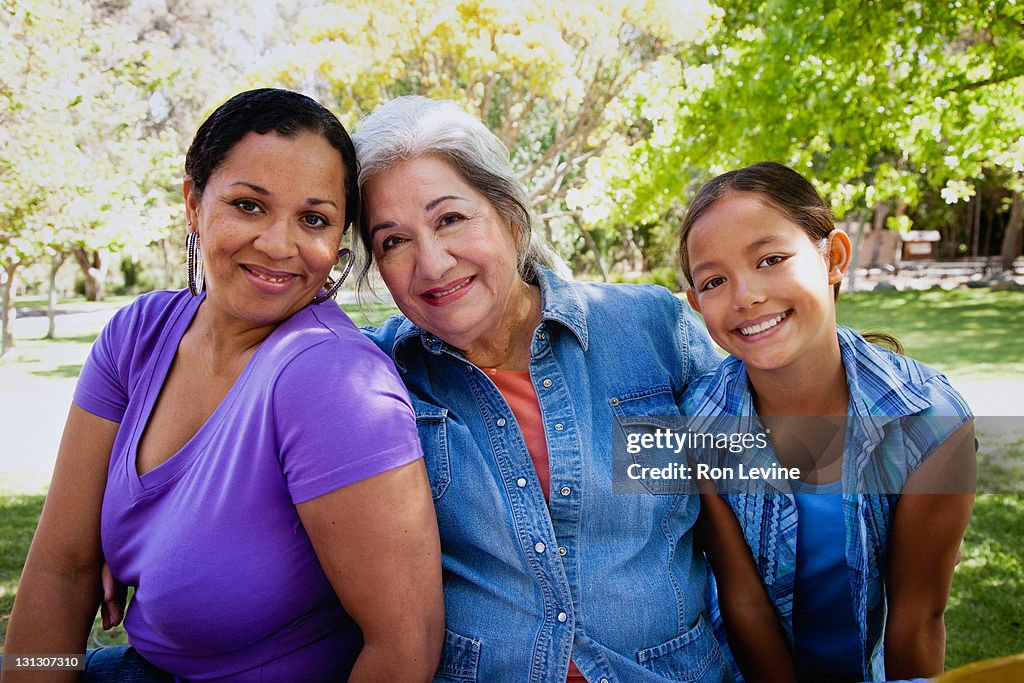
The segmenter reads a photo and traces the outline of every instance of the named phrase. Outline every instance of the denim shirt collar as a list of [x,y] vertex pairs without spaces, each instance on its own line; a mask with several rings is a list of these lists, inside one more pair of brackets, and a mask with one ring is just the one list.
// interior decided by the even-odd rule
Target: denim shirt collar
[[537,272],[538,283],[541,289],[542,304],[541,323],[548,321],[559,323],[569,329],[577,338],[584,352],[588,349],[589,336],[584,306],[579,296],[570,283],[560,278],[549,270],[538,267]]
[[[562,279],[549,270],[538,267],[536,272],[542,300],[541,327],[548,321],[558,323],[566,327],[576,336],[584,351],[587,350],[589,337],[584,306],[569,282]],[[398,326],[390,352],[391,358],[399,368],[405,369],[401,351],[412,338],[419,338],[423,347],[428,352],[438,356],[446,351],[459,354],[459,352],[442,340],[403,317]]]
[[[876,418],[874,422],[882,424],[904,416],[921,413],[932,405],[925,388],[916,383],[907,382],[899,373],[890,356],[896,355],[877,347],[850,328],[837,325],[837,333],[851,400],[850,415]],[[755,410],[744,364],[737,357],[729,356],[705,383],[703,396],[699,399],[694,411],[696,415],[712,414],[746,416],[754,414]]]

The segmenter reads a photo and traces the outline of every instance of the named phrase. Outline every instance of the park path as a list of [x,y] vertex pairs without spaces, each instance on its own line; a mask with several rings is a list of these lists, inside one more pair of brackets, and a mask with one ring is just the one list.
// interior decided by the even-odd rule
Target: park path
[[[57,320],[57,336],[70,341],[50,342],[51,348],[42,360],[34,353],[33,342],[46,335],[47,316],[19,317],[15,324],[16,346],[0,365],[0,492],[34,492],[42,490],[49,482],[64,423],[72,398],[78,370],[88,354],[90,343],[73,339],[94,335],[113,315],[117,306],[85,306],[63,309]],[[29,362],[16,362],[23,355]]]

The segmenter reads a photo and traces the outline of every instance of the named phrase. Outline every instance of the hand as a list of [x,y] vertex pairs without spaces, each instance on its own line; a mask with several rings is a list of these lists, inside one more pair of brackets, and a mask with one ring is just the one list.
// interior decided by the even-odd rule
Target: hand
[[118,582],[113,576],[108,564],[104,562],[101,571],[101,581],[103,589],[103,600],[100,607],[102,626],[104,630],[109,630],[119,625],[123,621],[127,598],[127,586]]

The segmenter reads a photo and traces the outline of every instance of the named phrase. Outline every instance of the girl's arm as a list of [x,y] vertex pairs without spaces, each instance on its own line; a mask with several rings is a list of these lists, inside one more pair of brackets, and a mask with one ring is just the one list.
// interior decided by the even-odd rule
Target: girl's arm
[[[10,665],[15,655],[84,654],[87,637],[100,600],[100,567],[103,561],[100,540],[100,514],[110,456],[119,424],[92,414],[72,404],[62,437],[54,472],[41,516],[22,574],[7,633],[4,654],[5,664]],[[5,671],[3,681],[73,681],[78,679],[79,671]]]
[[697,526],[698,540],[706,552],[717,583],[719,604],[731,651],[745,678],[750,681],[781,682],[795,682],[795,674],[789,647],[773,605],[767,593],[742,533],[742,529],[731,508],[717,493],[705,491],[702,486],[701,508]]
[[945,649],[944,612],[961,541],[970,517],[974,500],[974,493],[951,492],[951,483],[965,483],[972,492],[975,472],[974,422],[968,422],[955,432],[911,475],[903,489],[895,512],[890,540],[886,581],[887,613],[885,631],[885,668],[887,678],[896,679],[932,676],[943,672]]
[[368,478],[297,505],[298,512],[326,574],[344,606],[363,632],[364,645],[349,678],[350,682],[377,681],[430,681],[437,668],[444,636],[444,612],[439,535],[425,467],[422,459]]

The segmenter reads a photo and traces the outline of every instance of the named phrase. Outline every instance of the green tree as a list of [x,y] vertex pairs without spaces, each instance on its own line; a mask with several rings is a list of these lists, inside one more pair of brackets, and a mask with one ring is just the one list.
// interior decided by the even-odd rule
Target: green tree
[[651,123],[668,134],[628,141],[587,169],[589,182],[572,201],[617,226],[666,216],[709,175],[765,159],[779,160],[807,174],[830,199],[839,217],[853,211],[884,226],[891,211],[901,215],[918,201],[923,187],[943,188],[946,201],[955,202],[973,195],[975,182],[993,178],[1019,193],[1024,157],[1024,6],[1008,0],[902,1],[890,2],[766,0],[752,4],[735,0],[719,0],[722,16],[719,33],[688,54],[673,95],[677,105],[669,110],[661,105],[662,93],[639,93],[631,106],[639,117],[654,98],[659,115]]

